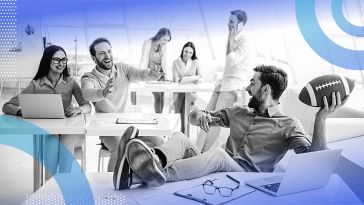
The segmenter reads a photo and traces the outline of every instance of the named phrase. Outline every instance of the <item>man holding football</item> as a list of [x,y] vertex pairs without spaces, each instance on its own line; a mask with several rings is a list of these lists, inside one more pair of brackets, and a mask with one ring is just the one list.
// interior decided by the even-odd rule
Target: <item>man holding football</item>
[[226,108],[213,112],[202,110],[193,110],[190,114],[189,119],[192,125],[198,126],[208,132],[211,126],[221,126],[230,128],[230,135],[227,141],[225,149],[216,148],[203,153],[180,132],[174,133],[170,139],[164,145],[152,148],[137,139],[130,140],[126,146],[126,151],[119,156],[126,156],[128,163],[123,166],[130,166],[136,175],[127,177],[133,177],[134,183],[143,182],[152,187],[159,186],[168,181],[174,181],[197,178],[215,172],[272,172],[279,161],[290,148],[299,153],[317,151],[326,149],[325,122],[326,117],[341,107],[347,99],[342,100],[339,92],[329,94],[332,102],[329,106],[326,96],[323,98],[324,106],[316,113],[313,136],[306,135],[301,124],[297,119],[285,115],[280,111],[279,98],[287,87],[288,80],[286,72],[274,66],[261,65],[254,68],[255,72],[246,90],[251,96],[248,106],[235,106]]

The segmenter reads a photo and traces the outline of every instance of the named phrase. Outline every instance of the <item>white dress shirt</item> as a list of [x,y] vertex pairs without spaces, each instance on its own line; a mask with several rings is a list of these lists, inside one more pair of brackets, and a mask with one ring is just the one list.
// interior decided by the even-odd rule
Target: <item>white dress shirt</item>
[[253,69],[251,66],[252,62],[253,48],[252,41],[247,33],[240,31],[234,38],[232,44],[231,43],[232,50],[226,57],[225,69],[224,69],[222,82],[221,86],[220,91],[232,91],[241,89],[247,85],[253,73]]

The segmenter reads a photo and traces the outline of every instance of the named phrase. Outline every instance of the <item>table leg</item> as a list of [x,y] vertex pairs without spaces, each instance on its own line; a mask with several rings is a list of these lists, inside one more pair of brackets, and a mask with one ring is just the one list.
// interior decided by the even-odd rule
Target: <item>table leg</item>
[[43,185],[44,181],[43,162],[43,137],[40,133],[39,135],[35,134],[33,136],[33,176],[34,174],[33,180],[34,180],[33,185],[33,189],[34,193],[36,191]]
[[172,92],[166,92],[168,93],[169,103],[168,102],[169,106],[169,113],[172,113],[172,109],[174,102],[173,95],[175,94]]
[[185,108],[185,112],[183,113],[184,115],[184,120],[183,124],[184,123],[185,130],[185,134],[188,138],[190,135],[190,129],[188,117],[190,112],[191,102],[191,95],[190,93],[186,93],[185,96],[185,102],[184,104]]
[[137,97],[136,92],[132,92],[130,93],[131,97],[131,101],[133,105],[136,105],[137,103]]

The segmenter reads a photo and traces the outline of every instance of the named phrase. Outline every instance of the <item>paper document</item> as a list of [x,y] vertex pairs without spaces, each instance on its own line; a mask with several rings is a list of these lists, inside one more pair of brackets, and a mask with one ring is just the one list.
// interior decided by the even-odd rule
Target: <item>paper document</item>
[[[227,197],[222,196],[219,192],[219,190],[216,190],[214,194],[207,194],[204,189],[202,184],[197,186],[196,186],[179,191],[175,192],[175,195],[189,199],[208,205],[217,205],[224,204],[233,200],[241,197],[255,191],[255,189],[242,185],[240,185],[238,189],[236,189],[232,192],[231,196]],[[220,187],[232,187],[237,186],[227,180],[215,179],[213,180],[212,180],[215,186]]]
[[158,124],[158,119],[156,118],[117,118],[116,124]]
[[174,82],[170,81],[166,80],[167,81],[148,81],[145,83],[150,84],[170,84]]
[[201,77],[200,75],[197,75],[193,76],[187,76],[182,78],[180,82],[182,84],[189,83],[193,83],[200,79]]

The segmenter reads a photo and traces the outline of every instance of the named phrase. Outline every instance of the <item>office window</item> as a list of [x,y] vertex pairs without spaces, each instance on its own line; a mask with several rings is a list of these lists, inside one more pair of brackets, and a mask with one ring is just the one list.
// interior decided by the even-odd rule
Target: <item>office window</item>
[[46,34],[47,42],[49,43],[61,46],[65,49],[68,55],[74,55],[75,53],[75,40],[77,37],[77,53],[82,55],[83,54],[87,54],[88,52],[85,36],[85,33],[83,28],[62,27],[50,26],[47,29],[47,36]]
[[[125,27],[124,11],[124,7],[122,2],[118,1],[88,1],[85,7],[86,7],[86,13],[88,26],[101,26],[101,25],[106,27],[109,26],[121,26]],[[104,12],[99,12],[101,11],[106,11]]]
[[150,1],[141,2],[135,1],[125,1],[125,9],[127,18],[126,21],[129,28],[148,29],[158,28],[165,27],[170,27],[170,10],[168,2],[161,3]]

